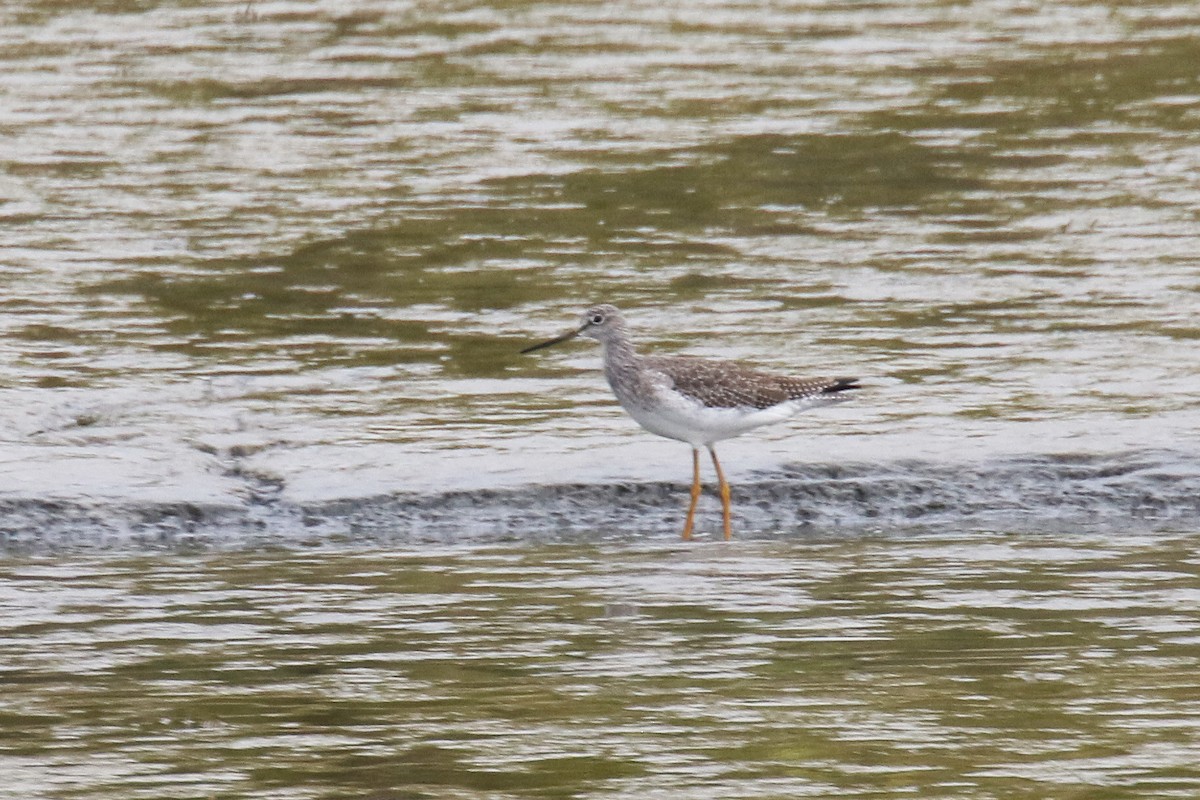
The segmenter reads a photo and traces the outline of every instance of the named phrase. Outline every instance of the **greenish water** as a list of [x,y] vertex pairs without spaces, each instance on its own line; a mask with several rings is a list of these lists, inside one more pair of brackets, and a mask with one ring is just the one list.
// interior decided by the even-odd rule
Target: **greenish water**
[[524,358],[518,349],[565,327],[582,307],[603,299],[622,305],[646,348],[739,358],[787,372],[859,374],[870,387],[855,404],[731,442],[726,462],[736,483],[779,464],[920,457],[943,461],[1046,452],[1103,454],[1196,441],[1199,295],[1196,271],[1200,13],[1195,3],[787,2],[757,4],[626,2],[606,4],[174,3],[0,4],[0,62],[8,78],[0,108],[0,306],[1,494],[26,498],[243,505],[264,480],[295,502],[544,483],[687,480],[687,454],[638,431],[611,402],[587,347]]
[[[607,3],[157,2],[0,2],[0,675],[0,796],[34,800],[201,798],[893,798],[1111,800],[1200,797],[1200,615],[1199,330],[1200,6],[1193,2],[611,2]],[[697,543],[676,544],[689,473],[687,450],[639,431],[612,402],[586,346],[520,357],[598,299],[621,304],[646,349],[746,359],[779,371],[861,375],[859,398],[722,446],[735,497],[735,543],[711,542],[718,516],[705,497]]]
[[694,546],[574,545],[384,551],[318,550],[312,552],[10,561],[0,564],[0,767],[10,796],[25,798],[409,798],[584,797],[763,798],[847,796],[869,798],[1195,798],[1200,789],[1200,542],[1195,535],[1036,536],[977,533],[854,537]]

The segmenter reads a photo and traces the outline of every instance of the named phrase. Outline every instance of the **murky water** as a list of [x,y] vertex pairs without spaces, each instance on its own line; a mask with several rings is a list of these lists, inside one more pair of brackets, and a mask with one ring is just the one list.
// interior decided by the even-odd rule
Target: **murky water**
[[1196,210],[1200,205],[1200,16],[1194,3],[698,3],[629,2],[603,4],[137,3],[3,5],[0,50],[4,70],[0,346],[4,498],[92,505],[217,508],[250,516],[257,505],[561,485],[686,481],[687,450],[639,431],[608,398],[591,348],[519,357],[518,348],[558,330],[599,297],[625,306],[646,347],[749,359],[780,370],[861,374],[871,387],[853,403],[725,445],[733,483],[752,495],[760,474],[787,464],[874,463],[918,456],[936,465],[1012,456],[1170,451],[1163,464],[1193,460],[1200,430]]
[[444,549],[10,561],[0,566],[0,769],[10,796],[26,798],[650,797],[697,798],[865,797],[1004,798],[1195,798],[1200,791],[1200,543],[1196,535],[1020,536],[982,533],[962,536],[858,537],[698,546],[574,545]]
[[[0,2],[0,736],[0,792],[23,798],[674,797],[1193,798],[1200,794],[1199,347],[1200,8],[1194,2],[644,2],[495,4],[359,2],[111,3]],[[646,348],[748,359],[778,370],[861,375],[867,388],[852,402],[725,444],[738,542],[675,545],[689,466],[686,448],[642,433],[607,396],[590,346],[519,356],[600,298],[623,306]],[[699,539],[720,525],[706,496]]]

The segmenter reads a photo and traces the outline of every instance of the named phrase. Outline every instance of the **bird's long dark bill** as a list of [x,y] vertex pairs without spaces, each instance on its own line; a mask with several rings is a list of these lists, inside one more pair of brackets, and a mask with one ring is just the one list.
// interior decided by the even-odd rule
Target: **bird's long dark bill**
[[572,330],[560,336],[544,342],[523,349],[519,352],[524,354],[552,346],[574,338],[582,332],[583,328]]

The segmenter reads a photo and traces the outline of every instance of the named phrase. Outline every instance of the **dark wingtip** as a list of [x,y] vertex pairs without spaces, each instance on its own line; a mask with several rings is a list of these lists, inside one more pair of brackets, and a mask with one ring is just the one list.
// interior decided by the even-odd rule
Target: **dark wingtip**
[[834,383],[822,389],[822,394],[832,394],[844,391],[851,390],[861,389],[862,387],[857,378],[837,378]]

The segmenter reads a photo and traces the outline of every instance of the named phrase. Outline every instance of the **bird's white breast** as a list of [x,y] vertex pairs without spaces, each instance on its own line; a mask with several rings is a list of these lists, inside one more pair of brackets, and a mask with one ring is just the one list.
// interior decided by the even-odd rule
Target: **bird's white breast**
[[624,408],[643,428],[658,435],[686,442],[695,446],[708,445],[725,439],[732,438],[759,427],[784,420],[807,408],[821,403],[812,399],[791,400],[764,409],[748,408],[713,408],[673,391],[661,390],[655,394],[657,402],[649,404],[640,403],[627,398],[620,398]]

